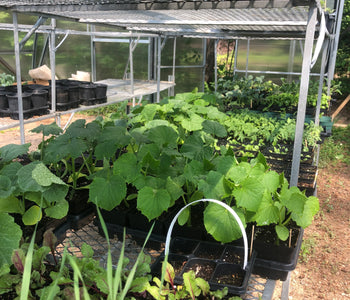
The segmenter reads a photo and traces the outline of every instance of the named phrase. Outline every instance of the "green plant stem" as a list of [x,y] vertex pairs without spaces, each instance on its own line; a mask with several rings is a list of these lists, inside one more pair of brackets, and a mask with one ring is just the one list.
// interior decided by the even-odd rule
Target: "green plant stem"
[[281,225],[285,226],[289,223],[292,218],[292,217],[291,213],[289,216]]

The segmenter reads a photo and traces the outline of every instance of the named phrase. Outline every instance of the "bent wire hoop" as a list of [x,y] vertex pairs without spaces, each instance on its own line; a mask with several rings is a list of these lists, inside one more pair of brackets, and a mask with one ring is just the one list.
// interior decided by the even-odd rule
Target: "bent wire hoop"
[[170,241],[173,228],[177,219],[184,209],[185,209],[189,206],[195,203],[202,202],[211,202],[220,205],[226,209],[232,214],[239,226],[241,230],[243,238],[244,246],[244,256],[243,269],[245,270],[247,265],[248,259],[248,245],[247,236],[242,222],[237,214],[231,207],[224,203],[218,200],[212,199],[201,199],[192,202],[183,207],[175,216],[172,221],[170,225],[167,233],[164,252],[166,257],[169,253]]

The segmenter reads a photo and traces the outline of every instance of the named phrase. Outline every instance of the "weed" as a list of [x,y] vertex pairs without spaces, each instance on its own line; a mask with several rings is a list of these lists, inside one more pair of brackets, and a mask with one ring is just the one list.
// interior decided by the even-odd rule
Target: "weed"
[[331,196],[329,196],[324,202],[323,208],[329,213],[334,210],[334,208],[333,204],[330,203],[331,199]]
[[314,234],[314,236],[304,239],[302,244],[301,246],[301,250],[299,256],[300,261],[304,263],[307,263],[312,255],[313,255],[315,250],[314,250],[317,245],[316,241],[316,237]]

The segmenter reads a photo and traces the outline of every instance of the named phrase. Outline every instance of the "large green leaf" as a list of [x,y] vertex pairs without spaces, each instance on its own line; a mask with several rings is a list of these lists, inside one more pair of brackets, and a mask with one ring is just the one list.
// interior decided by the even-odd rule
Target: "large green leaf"
[[67,200],[63,199],[60,199],[62,200],[56,202],[55,205],[49,207],[45,209],[45,212],[46,216],[57,219],[61,219],[67,215],[68,214],[69,204]]
[[130,183],[134,182],[139,175],[140,173],[141,167],[137,160],[136,156],[132,153],[126,153],[124,154],[123,154],[114,162],[113,169],[114,174],[120,175],[121,177],[125,179],[126,182]]
[[192,113],[190,116],[190,118],[183,118],[181,121],[181,126],[185,129],[190,132],[195,131],[201,130],[202,128],[202,123],[204,119],[200,116],[196,114]]
[[170,204],[171,198],[169,194],[166,189],[157,189],[147,186],[146,186],[139,190],[137,201],[137,207],[142,213],[144,215],[150,220],[158,217],[165,211],[169,208]]
[[[223,207],[214,203],[210,203],[206,208],[204,212],[204,224],[207,231],[209,233],[217,240],[224,243],[228,243],[241,237],[242,233],[239,226],[237,222],[230,212]],[[240,210],[234,209],[243,223],[244,227],[246,226],[245,222],[244,215]]]
[[69,126],[66,130],[65,134],[69,135],[71,138],[75,138],[80,137],[78,138],[85,137],[86,137],[85,128],[86,120],[84,119],[78,119],[69,125]]
[[184,142],[180,150],[181,154],[182,153],[187,157],[191,159],[195,159],[201,161],[205,159],[210,159],[213,154],[213,149],[205,145],[204,144],[200,134],[195,134],[188,136]]
[[299,227],[300,225],[303,229],[304,228],[308,227],[312,222],[314,216],[319,210],[319,203],[318,198],[317,198],[313,196],[309,196],[305,202],[302,212],[298,212],[294,211],[292,213],[292,219],[296,222]]
[[159,126],[157,127],[151,128],[148,133],[148,139],[152,141],[159,145],[162,145],[163,147],[170,146],[176,146],[177,142],[178,135],[176,131],[172,128],[168,126]]
[[232,156],[224,156],[220,155],[213,160],[213,162],[216,167],[217,171],[223,174],[224,175],[226,175],[230,168],[236,165],[236,161],[234,157]]
[[140,115],[143,117],[143,121],[145,122],[153,120],[156,113],[158,109],[158,105],[156,104],[149,104],[144,107]]
[[66,196],[69,188],[68,185],[54,184],[51,185],[51,186],[44,190],[43,195],[46,201],[50,203],[57,202],[61,201],[61,200],[65,199]]
[[210,171],[206,179],[204,180],[200,180],[198,185],[198,189],[203,192],[204,196],[207,198],[216,199],[220,200],[228,194],[229,190],[225,182],[225,177],[220,173],[216,171]]
[[280,176],[277,172],[273,171],[270,171],[266,173],[262,178],[263,183],[269,192],[272,193],[276,192],[280,185]]
[[184,169],[184,175],[186,179],[187,180],[193,182],[198,182],[198,180],[206,174],[203,163],[197,160],[193,160],[189,162],[191,163],[186,164],[185,168]]
[[248,174],[247,169],[241,164],[239,165],[231,165],[230,169],[227,172],[226,178],[232,181],[236,184],[239,184],[247,178]]
[[223,124],[225,120],[227,120],[229,118],[225,113],[221,112],[215,107],[211,107],[213,106],[209,107],[208,108],[208,118],[212,119],[213,121],[214,119],[216,120]]
[[3,213],[3,212],[10,213],[22,213],[24,212],[20,202],[19,199],[13,196],[11,196],[9,197],[0,199],[0,212]]
[[38,133],[42,133],[43,135],[44,136],[55,135],[55,136],[60,134],[64,131],[55,123],[57,122],[53,122],[53,123],[47,125],[41,124],[37,127],[32,129],[31,132]]
[[223,137],[227,136],[227,132],[224,126],[219,123],[220,122],[208,120],[204,120],[202,124],[203,128],[204,131],[217,137]]
[[11,216],[6,213],[0,213],[0,227],[3,230],[0,230],[0,266],[7,264],[12,265],[11,258],[13,250],[18,248],[20,240],[22,236],[22,232],[19,225],[16,224]]
[[67,134],[62,134],[48,144],[45,151],[44,162],[48,163],[52,163],[60,161],[62,159],[66,159],[70,157],[74,158],[78,158],[83,153],[88,150],[88,146],[86,142],[82,139],[78,137],[72,137]]
[[44,186],[49,186],[53,184],[58,184],[65,185],[65,183],[58,177],[51,172],[43,163],[38,163],[34,168],[32,172],[32,176],[33,178],[39,185]]
[[96,177],[93,180],[90,186],[89,195],[89,200],[105,210],[111,210],[121,203],[121,201],[125,198],[126,194],[126,183],[124,179],[118,175],[114,175],[110,174],[108,178]]
[[150,121],[145,124],[145,128],[148,129],[154,128],[159,126],[163,126],[170,127],[174,129],[176,128],[176,126],[168,121],[166,120],[157,119]]
[[265,192],[261,202],[259,208],[254,217],[254,219],[256,222],[258,226],[262,226],[267,225],[274,223],[278,223],[280,221],[279,218],[279,209],[274,204],[274,202],[268,192]]
[[256,212],[260,205],[265,189],[263,183],[256,178],[252,177],[248,177],[241,182],[239,188],[234,189],[232,193],[236,200],[237,206],[245,208],[250,211]]
[[10,196],[15,189],[15,188],[16,187],[12,186],[12,183],[9,177],[2,175],[0,175],[0,199],[2,198],[6,198]]
[[4,146],[0,148],[0,163],[2,164],[7,163],[11,161],[21,155],[26,154],[29,150],[30,143],[25,144],[20,145],[14,144],[9,144]]
[[6,165],[0,170],[0,174],[6,176],[15,184],[14,182],[17,181],[17,172],[23,167],[20,163],[16,161],[17,162],[12,162]]
[[100,142],[96,145],[94,153],[96,157],[97,160],[102,160],[106,158],[109,159],[114,157],[118,148],[118,147],[115,141],[113,140],[107,140],[109,141]]
[[21,188],[23,192],[34,191],[32,192],[42,191],[42,186],[39,185],[32,175],[33,170],[35,169],[38,164],[41,164],[41,162],[33,162],[29,164],[24,166],[17,172],[18,180],[18,184],[20,188]]
[[143,159],[146,155],[150,155],[154,158],[159,158],[160,152],[160,147],[154,143],[150,143],[152,144],[142,144],[137,154],[137,157],[139,161],[142,161]]
[[[172,204],[181,197],[184,193],[184,192],[181,186],[170,177],[169,176],[166,180],[166,188],[168,192],[171,196]],[[172,206],[171,204],[170,206]]]
[[129,142],[131,137],[127,133],[126,128],[122,126],[106,126],[108,127],[104,127],[102,131],[98,137],[98,143],[101,143],[109,141],[109,142],[114,141],[115,144],[121,147],[126,146]]

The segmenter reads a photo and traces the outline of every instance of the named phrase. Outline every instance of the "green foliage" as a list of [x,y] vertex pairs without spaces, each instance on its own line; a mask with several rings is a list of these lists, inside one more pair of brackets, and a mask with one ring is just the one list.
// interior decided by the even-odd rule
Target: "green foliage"
[[333,127],[332,132],[332,136],[326,138],[323,144],[321,145],[320,156],[319,161],[320,159],[319,167],[322,168],[326,167],[327,165],[331,165],[335,166],[340,162],[348,164],[350,163],[350,126],[345,128],[337,127]]
[[[222,299],[229,293],[227,288],[220,290],[214,291],[210,291],[209,283],[201,278],[195,276],[195,272],[192,270],[187,272],[183,274],[183,285],[175,285],[174,281],[175,277],[175,272],[173,266],[168,263],[166,265],[164,278],[166,283],[163,286],[161,281],[155,276],[152,283],[148,283],[146,289],[149,294],[155,299],[165,300],[166,299],[174,299],[172,300],[181,299],[196,299],[199,297],[204,297],[210,299]],[[236,297],[230,297],[229,300],[237,300],[242,298]]]
[[7,86],[12,85],[15,81],[15,77],[12,75],[4,73],[1,73],[0,76],[0,86]]
[[2,241],[0,245],[0,266],[3,267],[11,262],[11,257],[13,249],[18,248],[19,244],[22,234],[20,227],[14,223],[13,217],[6,213],[0,212],[0,222],[1,228],[5,229],[7,230],[1,230],[0,235],[0,240]]

